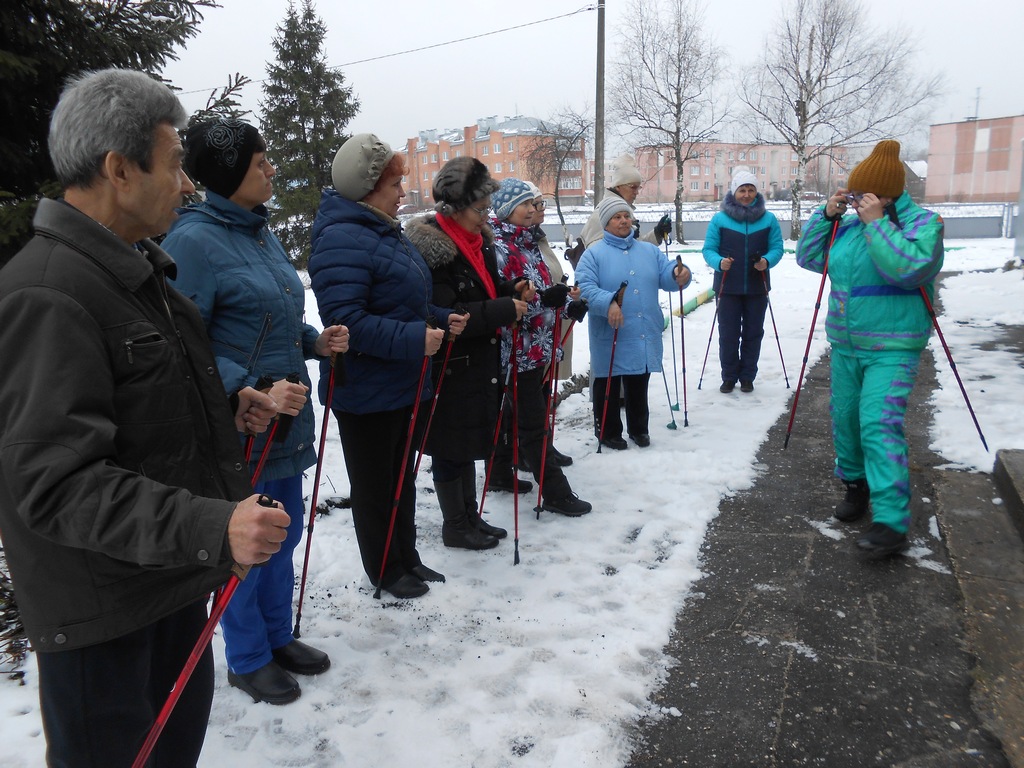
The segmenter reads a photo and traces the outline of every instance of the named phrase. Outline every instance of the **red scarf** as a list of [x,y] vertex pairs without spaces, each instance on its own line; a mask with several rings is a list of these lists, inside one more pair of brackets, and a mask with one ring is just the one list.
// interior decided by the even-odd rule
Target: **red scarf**
[[453,220],[437,213],[436,220],[441,229],[448,235],[478,275],[489,298],[496,298],[496,289],[492,278],[486,268],[482,250],[483,238],[481,234],[470,233]]

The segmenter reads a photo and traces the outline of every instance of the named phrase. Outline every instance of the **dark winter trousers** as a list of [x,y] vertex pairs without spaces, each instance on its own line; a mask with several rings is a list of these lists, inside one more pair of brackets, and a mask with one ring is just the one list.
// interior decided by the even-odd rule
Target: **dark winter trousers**
[[608,390],[609,380],[611,384],[610,394],[608,398],[607,421],[603,435],[604,439],[618,439],[622,437],[623,426],[620,414],[620,382],[624,397],[627,431],[630,436],[649,434],[649,416],[648,391],[650,372],[642,374],[615,376],[608,378],[595,378],[592,389],[595,427],[596,434],[600,437],[600,420],[604,410],[605,394]]
[[[534,477],[540,482],[539,470],[545,436],[546,399],[543,385],[545,374],[543,367],[518,373],[516,385],[516,404],[520,455],[525,457],[530,467],[534,469]],[[549,450],[546,455],[543,484],[543,497],[547,499],[562,499],[572,491],[569,483],[561,469],[552,461],[552,455]],[[494,472],[506,471],[512,465],[511,394],[510,394],[494,460]]]
[[302,490],[302,474],[286,478],[258,482],[255,488],[256,492],[263,493],[280,502],[291,518],[286,537],[279,550],[262,566],[251,569],[246,579],[239,584],[221,620],[225,643],[225,654],[228,667],[237,674],[248,674],[268,664],[272,659],[272,650],[288,644],[293,640],[292,606],[294,586],[293,551],[302,537],[305,508]]
[[[130,766],[171,690],[207,620],[206,601],[200,601],[123,637],[80,649],[36,654],[39,674],[39,691],[43,724],[47,742],[47,765],[52,768],[102,768]],[[201,751],[211,708],[214,667],[212,651],[207,647],[166,725],[147,765],[156,768],[194,768]]]
[[[364,570],[372,583],[377,586],[381,571],[394,498],[406,443],[412,406],[394,410],[365,414],[352,414],[334,410],[338,423],[351,490],[353,522]],[[416,546],[414,465],[417,440],[415,434],[405,469],[406,473],[381,586],[388,587],[421,562]]]
[[764,319],[768,304],[768,294],[733,294],[725,293],[718,299],[719,350],[723,382],[752,382],[756,378],[761,345],[764,334]]

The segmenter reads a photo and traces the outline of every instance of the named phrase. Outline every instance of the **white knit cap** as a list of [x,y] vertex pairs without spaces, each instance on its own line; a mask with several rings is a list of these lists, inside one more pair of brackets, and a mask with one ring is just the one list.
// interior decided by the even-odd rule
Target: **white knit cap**
[[730,185],[730,192],[735,193],[739,187],[747,184],[752,185],[757,189],[758,183],[757,177],[753,173],[748,170],[738,170],[734,172]]
[[636,166],[634,158],[628,155],[622,155],[613,162],[612,173],[608,188],[613,189],[623,185],[643,183],[643,177]]
[[528,186],[533,194],[534,199],[544,196],[539,187],[530,181],[526,181],[527,186]]

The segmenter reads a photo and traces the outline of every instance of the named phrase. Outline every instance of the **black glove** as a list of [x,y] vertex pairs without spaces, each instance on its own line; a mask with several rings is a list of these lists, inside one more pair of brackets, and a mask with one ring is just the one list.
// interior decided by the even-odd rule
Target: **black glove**
[[578,299],[570,302],[566,309],[566,313],[569,318],[577,322],[581,322],[585,317],[589,308],[585,299]]
[[640,222],[638,218],[634,218],[634,236],[638,241],[640,238]]
[[567,285],[560,283],[550,287],[541,293],[541,304],[545,307],[555,308],[564,306],[569,290]]
[[658,222],[654,228],[654,232],[658,243],[665,241],[672,232],[672,223],[669,214],[665,214]]

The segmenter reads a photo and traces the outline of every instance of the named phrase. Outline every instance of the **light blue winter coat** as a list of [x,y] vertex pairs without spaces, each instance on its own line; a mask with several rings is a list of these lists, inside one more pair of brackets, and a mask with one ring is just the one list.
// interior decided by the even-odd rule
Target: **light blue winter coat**
[[[283,247],[268,227],[265,206],[250,211],[209,190],[206,201],[181,209],[162,246],[177,262],[177,275],[172,284],[195,303],[205,323],[226,390],[230,393],[254,384],[262,374],[276,381],[295,371],[306,386],[311,386],[305,360],[315,357],[314,346],[320,332],[304,321],[306,291]],[[314,419],[310,400],[299,415],[295,417],[284,441],[273,445],[260,479],[271,480],[295,476],[316,462],[314,443]],[[267,436],[267,432],[255,438],[253,460],[260,456]]]
[[612,376],[631,375],[662,371],[664,317],[659,300],[659,290],[678,291],[673,272],[676,263],[670,260],[653,244],[636,240],[631,232],[627,238],[620,238],[606,231],[603,239],[590,246],[581,257],[574,274],[589,306],[587,318],[590,342],[591,369],[595,377],[602,378],[608,375],[614,331],[606,320],[610,304],[623,281],[628,281],[621,307],[625,321],[618,332]]

